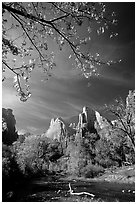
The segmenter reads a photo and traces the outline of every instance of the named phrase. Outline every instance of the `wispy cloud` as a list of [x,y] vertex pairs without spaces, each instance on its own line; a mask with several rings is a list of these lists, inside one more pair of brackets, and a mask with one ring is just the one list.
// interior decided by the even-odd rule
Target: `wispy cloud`
[[[126,11],[123,11],[123,6],[119,7],[119,2],[115,7],[119,15],[120,26],[118,26],[119,36],[115,39],[107,39],[108,35],[96,36],[91,36],[91,42],[88,43],[88,48],[85,52],[91,51],[93,54],[99,52],[102,59],[122,59],[121,64],[116,64],[110,67],[103,66],[99,68],[102,77],[92,77],[87,80],[81,77],[78,69],[74,71],[71,59],[67,59],[70,53],[70,49],[63,48],[63,52],[55,52],[56,57],[55,58],[57,66],[53,71],[53,77],[46,83],[40,82],[44,77],[43,72],[37,69],[33,71],[32,76],[30,81],[32,96],[26,103],[22,103],[16,95],[12,82],[11,73],[8,72],[8,79],[3,83],[2,98],[2,103],[3,107],[13,109],[13,113],[15,116],[17,123],[17,128],[20,130],[29,130],[35,133],[44,131],[48,128],[51,118],[58,117],[60,116],[66,118],[76,115],[81,111],[82,107],[86,105],[95,109],[100,109],[106,103],[111,103],[113,99],[119,96],[124,97],[128,94],[128,89],[134,89],[134,74],[135,70],[134,65],[134,52],[135,52],[134,48],[133,23],[129,17],[133,14],[128,11],[128,6],[126,6]],[[129,12],[129,15],[122,15],[124,14]],[[129,27],[131,23],[133,27]],[[87,86],[89,82],[91,85]]]
[[29,131],[33,132],[36,132],[38,129],[32,126],[28,126],[26,127]]

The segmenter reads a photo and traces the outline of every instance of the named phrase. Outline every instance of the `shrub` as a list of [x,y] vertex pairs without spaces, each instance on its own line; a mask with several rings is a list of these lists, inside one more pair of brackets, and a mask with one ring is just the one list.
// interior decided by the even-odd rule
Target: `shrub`
[[2,173],[3,179],[8,179],[6,178],[10,177],[11,169],[12,157],[12,153],[10,149],[11,148],[6,145],[4,143],[2,146]]
[[2,146],[2,199],[3,201],[7,201],[8,199],[8,192],[13,192],[16,187],[17,183],[22,180],[23,180],[23,177],[20,171],[19,170],[18,166],[15,160],[14,154],[11,146],[8,146],[4,144]]
[[50,170],[53,171],[54,171],[54,162],[56,163],[56,162],[62,155],[62,149],[59,142],[58,142],[54,140],[50,139],[43,135],[32,135],[30,136],[25,138],[25,139],[22,143],[18,141],[19,142],[14,143],[14,148],[16,160],[22,173],[27,177],[31,177],[44,175],[48,174]]
[[94,178],[94,177],[99,175],[104,172],[104,168],[98,165],[88,164],[90,165],[85,166],[87,167],[82,168],[81,173],[81,175],[86,177],[87,178]]
[[112,161],[109,157],[107,158],[102,159],[104,158],[100,158],[96,156],[95,161],[98,165],[103,167],[104,168],[109,168],[113,166],[118,166],[118,163],[116,161]]
[[48,167],[47,154],[47,149],[48,143],[47,138],[43,138],[40,136],[35,136],[33,135],[26,138],[25,139],[23,143],[19,143],[14,146],[16,146],[15,151],[16,156],[16,160],[18,164],[20,169],[25,176],[32,176],[33,174],[37,174],[42,173],[46,171]]

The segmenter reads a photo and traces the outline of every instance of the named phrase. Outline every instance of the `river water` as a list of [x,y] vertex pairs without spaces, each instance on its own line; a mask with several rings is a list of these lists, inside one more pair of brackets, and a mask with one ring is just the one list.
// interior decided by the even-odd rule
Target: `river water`
[[133,184],[121,184],[106,182],[97,182],[75,181],[62,181],[48,182],[43,178],[35,180],[34,180],[30,182],[26,185],[19,189],[20,188],[17,189],[16,194],[14,201],[23,202],[27,201],[28,202],[37,202],[41,201],[54,202],[63,202],[67,201],[63,199],[73,196],[74,198],[74,195],[70,195],[69,190],[69,185],[68,185],[70,182],[72,189],[76,192],[83,192],[83,191],[91,193],[95,195],[95,199],[101,199],[107,202],[135,202],[135,192],[134,194],[135,189],[135,185]]

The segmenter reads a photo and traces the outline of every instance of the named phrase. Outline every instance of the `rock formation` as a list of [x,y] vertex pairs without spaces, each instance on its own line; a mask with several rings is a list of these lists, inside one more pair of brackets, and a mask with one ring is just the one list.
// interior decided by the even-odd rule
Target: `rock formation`
[[64,119],[60,118],[53,119],[55,118],[51,119],[50,126],[46,133],[46,136],[52,139],[57,139],[59,141],[63,140],[63,139],[69,135],[73,135],[75,132],[75,130],[73,128],[69,127],[69,125],[62,120]]
[[105,118],[101,116],[99,112],[95,111],[96,119],[97,122],[100,128],[101,129],[102,129],[110,125],[110,122]]
[[15,126],[16,122],[15,118],[12,112],[14,112],[10,109],[8,109],[2,108],[2,140],[4,144],[10,145],[15,141],[16,141],[18,136],[16,130]]
[[91,109],[87,107],[83,107],[83,109],[82,113],[79,114],[79,120],[77,128],[78,130],[82,130],[84,135],[85,132],[96,133],[98,128],[101,129],[110,125],[108,121],[103,117],[101,116],[99,112],[92,110]]
[[135,91],[129,90],[129,93],[126,99],[126,107],[131,106],[129,105],[135,106]]
[[58,141],[62,141],[77,132],[77,133],[81,132],[82,134],[82,136],[84,136],[86,132],[95,133],[99,134],[98,133],[98,131],[110,125],[110,124],[107,119],[100,115],[100,113],[89,108],[84,106],[82,111],[79,115],[78,123],[77,125],[74,123],[70,123],[70,125],[69,125],[61,118],[52,119],[50,123],[50,126],[46,133],[46,136],[52,139],[57,139]]

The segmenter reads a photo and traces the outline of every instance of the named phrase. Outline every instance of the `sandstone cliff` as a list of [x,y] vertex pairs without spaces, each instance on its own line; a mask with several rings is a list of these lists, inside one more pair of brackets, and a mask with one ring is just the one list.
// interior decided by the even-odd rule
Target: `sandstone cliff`
[[100,113],[91,109],[87,107],[83,107],[83,109],[82,113],[79,114],[79,119],[77,127],[78,130],[82,129],[84,132],[97,133],[98,128],[99,129],[102,129],[110,125],[109,121],[107,119],[100,115]]
[[16,126],[16,121],[11,109],[8,109],[2,108],[2,140],[4,144],[10,145],[15,141],[16,141],[18,136],[16,131],[15,124]]
[[62,118],[58,118],[54,119],[55,118],[51,119],[50,126],[46,133],[46,136],[51,138],[52,139],[57,139],[59,141],[63,140],[66,137],[70,135],[72,135],[76,132],[73,128],[69,127],[70,126],[66,123],[65,122]]
[[86,132],[95,133],[97,133],[99,129],[100,130],[110,125],[110,123],[104,117],[100,115],[100,113],[91,109],[87,107],[83,107],[83,109],[82,111],[79,115],[79,117],[77,125],[74,123],[70,123],[70,125],[67,123],[61,118],[56,118],[51,119],[50,125],[49,128],[46,133],[46,136],[52,139],[56,139],[59,141],[63,141],[64,138],[69,137],[69,136],[81,131],[83,136]]

